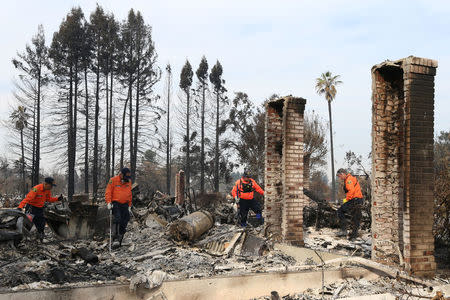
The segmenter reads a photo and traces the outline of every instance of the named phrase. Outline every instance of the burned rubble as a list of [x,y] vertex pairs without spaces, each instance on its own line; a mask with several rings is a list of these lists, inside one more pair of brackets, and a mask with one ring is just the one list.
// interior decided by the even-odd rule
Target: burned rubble
[[[44,289],[60,287],[73,287],[125,283],[134,291],[141,288],[151,289],[157,287],[167,280],[183,280],[191,278],[209,278],[213,276],[239,276],[247,274],[341,268],[335,265],[322,265],[315,254],[299,258],[293,256],[275,246],[275,242],[267,237],[263,226],[252,226],[242,229],[224,217],[223,211],[230,211],[233,217],[236,207],[231,199],[216,199],[215,205],[205,206],[201,210],[191,213],[184,207],[176,204],[173,198],[163,194],[157,194],[151,201],[133,209],[133,215],[122,248],[109,252],[107,231],[103,230],[88,231],[93,237],[89,239],[71,239],[59,234],[58,227],[53,225],[46,228],[46,238],[42,244],[33,239],[33,230],[15,245],[10,243],[0,243],[2,249],[0,283],[2,290],[19,291],[33,289]],[[327,228],[317,229],[313,226],[304,228],[305,247],[321,252],[330,252],[348,257],[370,257],[371,240],[369,232],[363,231],[359,238],[352,242],[336,237],[337,229]],[[403,290],[410,290],[415,286],[387,278],[381,278],[376,281],[355,280],[346,282],[345,286],[339,283],[328,284],[324,288],[325,298],[330,298],[340,288],[340,296],[349,296],[389,292],[393,291],[392,284],[396,283],[399,292]],[[70,225],[73,204],[65,203],[58,206],[50,205],[47,209],[46,215],[52,220],[64,220]],[[283,299],[318,299],[322,297],[322,289],[311,289],[301,294],[289,295],[281,295]],[[95,226],[105,229],[108,219],[102,212],[106,209],[100,205]],[[162,213],[162,208],[175,207],[182,212],[180,218]],[[187,224],[188,230],[181,234],[173,228],[183,229]],[[13,223],[11,218],[1,218],[2,223]],[[83,202],[75,205],[79,207],[89,204]],[[200,224],[201,232],[197,232],[195,226]],[[200,217],[200,222],[195,222],[193,216]],[[250,215],[249,221],[250,225],[254,216]],[[88,217],[83,224],[87,226]],[[22,215],[17,211],[16,215]]]
[[[138,286],[142,282],[151,287],[155,277],[169,279],[198,278],[221,274],[238,274],[254,272],[263,272],[268,266],[283,267],[295,263],[294,259],[282,253],[273,250],[273,245],[260,235],[262,228],[253,228],[244,231],[233,224],[220,223],[221,214],[214,223],[213,213],[206,211],[198,211],[170,222],[173,215],[169,217],[160,211],[176,205],[170,199],[156,198],[144,206],[133,210],[133,217],[121,248],[110,253],[108,247],[108,236],[98,231],[91,231],[92,227],[99,226],[108,219],[102,218],[103,207],[98,207],[99,217],[96,225],[90,224],[90,216],[86,216],[83,222],[73,216],[74,207],[83,207],[90,204],[84,202],[49,205],[46,209],[46,215],[49,219],[49,226],[45,229],[46,237],[42,244],[37,242],[32,235],[23,238],[14,246],[7,243],[1,243],[2,255],[0,262],[3,271],[0,275],[0,286],[5,289],[19,290],[23,289],[56,287],[62,285],[80,285],[110,283],[121,281],[132,282],[132,286]],[[169,229],[183,222],[192,215],[202,215],[208,219],[208,224],[201,232],[197,232],[192,228],[182,239]],[[82,231],[93,236],[89,239],[80,239],[78,234],[70,234],[71,223],[73,219]],[[10,224],[14,220],[3,216],[1,224]],[[177,208],[185,214],[186,210],[181,206]],[[14,211],[15,215],[26,216],[18,211]],[[219,212],[224,208],[217,208]]]

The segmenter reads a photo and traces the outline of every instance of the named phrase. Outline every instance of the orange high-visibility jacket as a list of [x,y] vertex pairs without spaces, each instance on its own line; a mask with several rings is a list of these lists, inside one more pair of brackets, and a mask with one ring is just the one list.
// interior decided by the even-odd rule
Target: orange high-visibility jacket
[[[252,179],[250,177],[250,181],[244,181],[241,177],[241,179],[237,180],[233,188],[232,193],[233,198],[237,196],[241,199],[246,200],[250,200],[254,198],[254,191],[255,191],[262,195],[264,194],[264,190]],[[249,183],[250,182],[252,183],[252,191],[250,192],[244,193],[243,190],[242,183],[246,183],[245,184]]]
[[44,184],[40,184],[35,186],[34,186],[27,195],[25,199],[21,201],[20,205],[19,203],[19,208],[23,208],[26,204],[29,204],[36,207],[43,207],[46,201],[47,202],[54,202],[58,201],[58,197],[52,197],[51,194],[51,190],[44,190]]
[[119,174],[109,180],[106,190],[105,195],[105,199],[106,203],[110,203],[114,201],[123,204],[127,203],[130,207],[132,204],[132,194],[131,189],[132,185],[131,181],[127,182],[122,182]]
[[346,177],[344,183],[344,190],[346,193],[346,198],[344,199],[344,203],[353,199],[354,198],[363,198],[360,185],[357,179],[349,173]]

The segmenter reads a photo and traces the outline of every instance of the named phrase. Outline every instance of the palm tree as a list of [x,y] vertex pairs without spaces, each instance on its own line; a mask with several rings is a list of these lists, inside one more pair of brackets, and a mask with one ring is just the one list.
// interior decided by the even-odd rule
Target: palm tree
[[22,191],[25,196],[26,191],[25,180],[25,162],[24,147],[23,132],[26,127],[28,127],[28,120],[30,116],[29,115],[26,111],[26,108],[23,106],[18,106],[18,108],[11,113],[10,117],[11,119],[14,123],[15,129],[19,131],[20,132],[21,144],[21,164],[22,186]]
[[335,200],[335,180],[334,157],[333,139],[332,128],[332,120],[331,107],[331,103],[335,97],[337,91],[335,87],[343,82],[339,80],[340,75],[333,76],[331,72],[327,71],[326,73],[322,73],[320,77],[316,79],[316,92],[320,95],[324,95],[328,103],[328,107],[330,127],[330,136],[331,156],[332,176],[331,174],[332,182],[332,192],[331,199],[333,203]]

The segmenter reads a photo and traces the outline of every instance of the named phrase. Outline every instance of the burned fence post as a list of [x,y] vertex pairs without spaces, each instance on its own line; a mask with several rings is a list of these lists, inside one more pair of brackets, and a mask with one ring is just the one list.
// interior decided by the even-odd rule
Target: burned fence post
[[434,240],[432,232],[433,218],[433,187],[434,183],[433,166],[434,87],[434,77],[436,73],[437,61],[410,56],[396,61],[386,61],[372,68],[372,203],[372,260],[386,264],[398,264],[403,255],[408,271],[417,275],[432,276],[436,268],[434,257]]
[[176,174],[176,178],[175,197],[175,203],[179,205],[183,205],[185,201],[185,174],[183,170],[181,170]]
[[279,99],[268,101],[266,105],[266,129],[265,146],[266,150],[265,161],[265,207],[264,212],[267,224],[274,231],[280,233],[283,241],[298,245],[303,245],[303,208],[305,204],[303,189],[303,117],[306,99],[288,96]]

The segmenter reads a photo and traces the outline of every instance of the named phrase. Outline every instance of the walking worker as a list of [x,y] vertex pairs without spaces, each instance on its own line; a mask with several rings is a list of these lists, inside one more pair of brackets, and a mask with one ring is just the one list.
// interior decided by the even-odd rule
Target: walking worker
[[40,241],[42,242],[44,238],[44,230],[46,221],[44,215],[44,207],[45,202],[54,202],[62,200],[62,195],[58,197],[51,197],[51,189],[55,186],[53,177],[45,177],[44,182],[33,187],[29,192],[24,200],[22,200],[18,207],[19,209],[23,210],[24,206],[26,212],[32,215],[33,219],[32,220],[37,230],[37,234]]
[[255,180],[251,178],[249,172],[245,171],[244,172],[241,179],[237,180],[232,190],[232,195],[238,203],[239,211],[240,223],[242,227],[247,227],[247,216],[250,208],[254,211],[258,220],[259,218],[260,224],[263,224],[262,211],[258,202],[254,198],[254,191],[264,196],[264,190],[257,184]]
[[360,185],[356,177],[353,176],[344,169],[340,168],[337,172],[337,176],[345,182],[343,187],[347,197],[343,199],[343,203],[337,211],[339,220],[340,222],[341,230],[338,234],[338,236],[347,236],[347,221],[345,217],[345,213],[350,213],[352,217],[352,230],[349,239],[353,239],[357,237],[360,225],[361,215],[361,207],[364,201]]
[[132,201],[132,191],[131,172],[129,168],[123,168],[117,176],[111,178],[108,183],[105,194],[105,199],[108,209],[112,210],[113,218],[112,231],[113,239],[121,246],[122,242],[130,217]]

